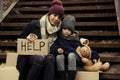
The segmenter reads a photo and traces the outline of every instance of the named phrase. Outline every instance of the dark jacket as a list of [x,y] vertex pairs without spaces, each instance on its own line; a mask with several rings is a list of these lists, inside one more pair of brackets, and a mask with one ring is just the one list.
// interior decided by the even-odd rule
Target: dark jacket
[[21,34],[21,38],[25,38],[31,33],[33,33],[37,35],[39,40],[40,38],[41,40],[41,36],[40,32],[41,34],[40,30],[41,32],[40,28],[41,30],[39,20],[33,20],[35,21],[31,21],[31,22],[27,24],[28,25],[24,27],[22,33]]
[[[57,51],[58,48],[62,48],[64,51],[64,53],[63,53],[65,56],[72,52],[76,54],[77,58],[77,62],[79,66],[79,67],[83,66],[83,64],[81,60],[81,56],[80,58],[79,56],[76,52],[76,48],[79,46],[84,46],[79,42],[81,41],[75,40],[68,40],[60,36],[60,34],[58,34],[58,38],[57,39],[54,43],[50,48],[50,53],[54,55],[55,56],[59,55],[59,53]],[[91,54],[92,52],[91,57],[92,61],[93,59],[97,59],[98,60],[100,58],[97,52],[92,50],[91,49]]]
[[57,39],[51,47],[50,49],[50,53],[52,53],[54,55],[58,55],[59,53],[57,51],[58,48],[62,48],[64,51],[65,56],[66,55],[72,52],[75,53],[76,53],[76,50],[75,50],[78,46],[82,46],[80,42],[76,40],[68,40],[60,36],[60,34],[58,34],[58,38]]

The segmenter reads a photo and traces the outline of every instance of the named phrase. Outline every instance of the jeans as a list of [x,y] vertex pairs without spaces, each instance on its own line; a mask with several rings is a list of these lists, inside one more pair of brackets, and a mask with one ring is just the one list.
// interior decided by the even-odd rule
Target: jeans
[[34,55],[30,56],[26,55],[28,56],[18,56],[17,69],[18,69],[20,73],[19,80],[53,80],[54,76],[54,64],[55,60],[53,56],[54,55],[50,55],[51,54],[44,56],[45,57],[38,55]]
[[[67,57],[68,61],[68,70],[71,71],[75,71],[76,69],[76,57],[75,53],[69,53]],[[65,61],[65,56],[62,54],[58,55],[57,55],[56,59],[57,65],[58,72],[59,71],[64,71],[65,69],[65,64],[66,66]]]

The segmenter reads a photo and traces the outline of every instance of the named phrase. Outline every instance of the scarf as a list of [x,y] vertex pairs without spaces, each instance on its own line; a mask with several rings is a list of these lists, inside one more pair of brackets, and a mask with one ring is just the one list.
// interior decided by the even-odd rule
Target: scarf
[[60,30],[61,21],[58,25],[59,26],[52,26],[49,21],[48,19],[48,15],[49,14],[45,15],[41,18],[39,22],[40,22],[41,29],[40,33],[41,31],[41,35],[42,39],[48,39],[49,47],[52,45],[57,38],[57,36],[56,32],[59,30]]
[[78,32],[74,32],[72,35],[68,36],[64,36],[60,31],[59,35],[63,38],[65,39],[74,41],[75,40],[79,41],[79,37],[77,33]]

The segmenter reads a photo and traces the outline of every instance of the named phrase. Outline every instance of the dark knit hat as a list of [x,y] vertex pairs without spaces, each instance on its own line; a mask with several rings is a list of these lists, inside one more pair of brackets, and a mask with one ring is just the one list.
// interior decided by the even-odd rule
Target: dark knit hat
[[64,17],[64,12],[63,3],[59,0],[53,0],[52,3],[52,4],[50,8],[48,13],[49,15],[52,14],[58,14],[61,19]]
[[75,32],[75,26],[76,22],[75,17],[71,15],[66,15],[68,16],[65,16],[61,25],[62,28],[67,28],[71,30],[73,32]]

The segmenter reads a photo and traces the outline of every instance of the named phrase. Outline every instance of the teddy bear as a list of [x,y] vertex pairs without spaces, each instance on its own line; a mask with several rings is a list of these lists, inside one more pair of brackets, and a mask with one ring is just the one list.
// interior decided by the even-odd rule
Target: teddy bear
[[85,45],[81,47],[79,45],[76,49],[76,51],[81,58],[81,60],[83,63],[84,64],[83,69],[87,71],[105,71],[109,69],[110,65],[110,63],[108,62],[102,63],[102,61],[100,59],[96,60],[96,59],[92,61],[91,56],[92,52],[91,54],[91,50],[89,46],[87,45]]

